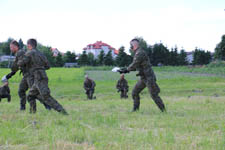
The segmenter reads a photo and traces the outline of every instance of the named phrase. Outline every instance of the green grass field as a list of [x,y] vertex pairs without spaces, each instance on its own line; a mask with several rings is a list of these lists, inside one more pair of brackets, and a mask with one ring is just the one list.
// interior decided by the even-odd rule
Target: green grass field
[[[37,114],[29,114],[29,104],[25,112],[19,111],[19,98],[17,93],[19,82],[21,78],[18,72],[10,81],[10,85],[12,96],[12,102],[8,103],[6,99],[2,99],[0,106],[0,150],[81,150],[85,149],[94,150],[162,150],[166,149],[173,150],[225,150],[225,79],[224,74],[221,68],[212,70],[199,68],[200,72],[196,67],[194,72],[184,67],[162,67],[160,68],[154,68],[161,91],[160,95],[167,107],[167,113],[161,113],[150,97],[146,89],[141,93],[141,104],[139,112],[131,113],[132,105],[131,91],[138,79],[135,75],[135,71],[125,76],[129,81],[129,98],[126,100],[121,100],[119,94],[115,88],[116,83],[120,75],[103,69],[97,71],[86,68],[73,69],[57,68],[53,68],[48,71],[49,79],[49,85],[53,96],[63,105],[70,115],[68,116],[61,115],[53,110],[49,111],[44,109],[43,105],[38,102],[37,110]],[[91,101],[87,100],[83,88],[84,73],[86,73],[95,80],[97,84],[95,94],[98,99]],[[10,70],[0,68],[0,77],[8,73]]]

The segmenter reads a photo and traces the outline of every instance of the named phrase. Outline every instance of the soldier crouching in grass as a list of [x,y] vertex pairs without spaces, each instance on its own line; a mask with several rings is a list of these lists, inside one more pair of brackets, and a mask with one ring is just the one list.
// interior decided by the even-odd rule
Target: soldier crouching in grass
[[124,76],[124,74],[121,74],[121,76],[117,83],[116,87],[119,93],[120,92],[121,92],[120,95],[121,100],[123,98],[128,98],[127,91],[128,93],[129,88],[128,83]]
[[133,62],[126,68],[120,70],[117,72],[124,73],[128,73],[131,71],[139,71],[138,75],[140,76],[140,79],[133,89],[132,94],[133,102],[133,110],[131,111],[135,111],[139,110],[140,102],[140,97],[139,95],[142,90],[147,86],[148,88],[149,93],[150,93],[152,98],[158,107],[162,112],[165,111],[165,107],[163,102],[161,98],[159,97],[160,89],[156,82],[156,77],[152,69],[152,68],[149,57],[148,56],[145,51],[140,48],[139,45],[139,41],[138,39],[134,39],[130,41],[131,47],[131,49],[134,51],[135,55],[134,54]]
[[8,81],[4,81],[3,84],[4,85],[0,87],[0,103],[2,98],[7,98],[9,103],[11,100],[10,89],[8,85]]
[[91,100],[92,99],[96,99],[96,97],[93,97],[94,91],[95,91],[95,87],[96,85],[94,81],[87,76],[89,75],[85,75],[85,80],[83,86],[86,92],[87,98]]

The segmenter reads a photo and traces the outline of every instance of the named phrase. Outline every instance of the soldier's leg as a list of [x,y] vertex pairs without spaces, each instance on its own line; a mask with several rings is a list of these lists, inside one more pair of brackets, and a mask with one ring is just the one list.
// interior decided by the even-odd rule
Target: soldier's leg
[[30,89],[29,93],[28,94],[27,99],[30,105],[30,113],[36,113],[36,99],[38,94],[39,96],[39,92],[35,85],[33,85]]
[[40,102],[41,103],[44,105],[47,110],[51,110],[51,107],[47,104],[45,103],[43,97],[39,94],[37,97],[37,98]]
[[139,95],[142,90],[146,87],[145,82],[144,84],[143,80],[139,80],[133,89],[132,93],[133,103],[133,111],[135,111],[139,110],[140,102],[140,96]]
[[[44,102],[43,98],[40,94],[36,96],[36,100],[37,98],[40,102],[41,103],[45,106],[46,109],[51,110],[51,107]],[[28,87],[32,87],[34,83],[34,77],[32,76],[30,76],[26,78],[27,80]]]
[[50,89],[48,87],[48,80],[42,80],[39,82],[37,82],[37,88],[42,97],[43,97],[44,103],[48,105],[55,110],[61,113],[66,115],[68,114],[62,106],[62,105],[59,104],[50,94]]
[[9,103],[11,101],[11,97],[10,93],[7,97]]
[[122,100],[123,96],[123,90],[121,90],[120,93],[120,97]]
[[149,90],[149,94],[150,93],[152,98],[158,107],[162,112],[165,111],[165,106],[162,100],[159,95],[160,91],[160,89],[156,82],[148,82],[147,80],[147,85]]
[[26,92],[28,89],[28,85],[27,81],[25,77],[23,77],[19,85],[18,94],[20,98],[20,110],[24,110],[26,109],[25,105],[26,107]]

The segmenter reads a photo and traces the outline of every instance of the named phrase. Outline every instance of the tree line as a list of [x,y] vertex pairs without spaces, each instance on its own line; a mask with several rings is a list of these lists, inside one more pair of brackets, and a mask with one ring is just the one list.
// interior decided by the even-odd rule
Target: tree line
[[[118,66],[122,67],[127,66],[132,62],[133,56],[133,52],[129,50],[130,54],[126,53],[125,47],[120,47],[119,52],[116,58],[113,58],[111,50],[106,54],[102,50],[96,59],[92,53],[88,53],[85,51],[78,56],[73,52],[68,51],[64,54],[59,53],[58,56],[54,57],[51,50],[51,47],[42,45],[43,44],[38,43],[38,49],[44,53],[48,59],[52,67],[62,67],[66,63],[77,63],[81,66],[100,66],[104,65],[109,66]],[[146,52],[150,59],[152,66],[157,66],[162,65],[179,66],[191,64],[187,60],[187,52],[183,48],[179,50],[176,46],[170,49],[169,49],[162,43],[156,43],[153,45],[148,44],[143,38],[137,37],[140,41],[140,47]],[[195,48],[192,52],[193,52],[193,60],[191,65],[202,65],[210,63],[214,59],[225,60],[225,35],[223,35],[220,42],[216,46],[214,55],[210,52],[199,48]],[[10,38],[5,42],[0,42],[0,55],[9,55],[10,51],[9,44],[14,39]],[[21,49],[26,49],[26,44],[25,46],[20,38],[19,43]]]

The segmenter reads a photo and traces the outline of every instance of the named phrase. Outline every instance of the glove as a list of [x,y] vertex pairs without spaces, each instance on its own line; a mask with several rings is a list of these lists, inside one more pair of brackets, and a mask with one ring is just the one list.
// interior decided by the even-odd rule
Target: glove
[[119,70],[117,71],[121,74],[124,73],[128,73],[130,72],[126,69],[128,68],[122,68]]
[[6,75],[6,79],[8,80],[9,79],[14,75],[15,75],[16,72],[12,72],[14,71],[10,72],[10,73]]
[[4,75],[1,80],[3,83],[8,82],[8,80],[6,76],[7,75]]

